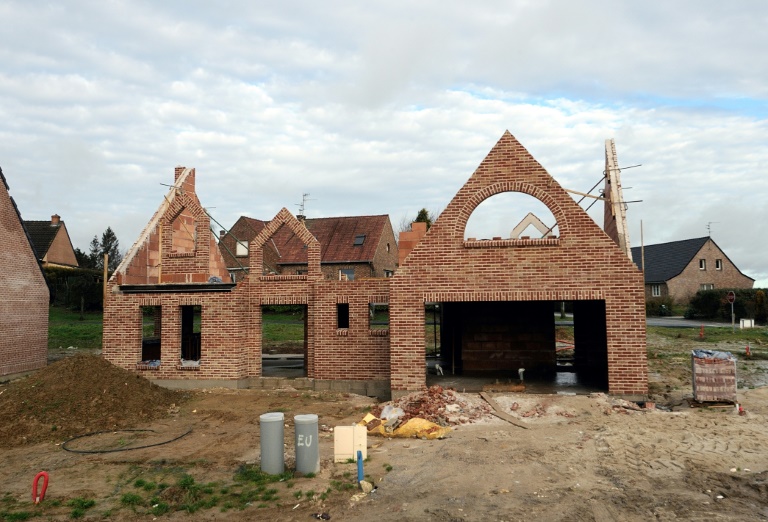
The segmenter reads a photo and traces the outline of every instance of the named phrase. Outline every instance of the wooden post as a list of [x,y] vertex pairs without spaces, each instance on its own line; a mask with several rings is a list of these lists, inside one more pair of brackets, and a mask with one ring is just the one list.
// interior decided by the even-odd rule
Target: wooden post
[[103,267],[103,302],[102,306],[104,307],[106,303],[107,291],[108,264],[109,256],[105,252],[104,256]]

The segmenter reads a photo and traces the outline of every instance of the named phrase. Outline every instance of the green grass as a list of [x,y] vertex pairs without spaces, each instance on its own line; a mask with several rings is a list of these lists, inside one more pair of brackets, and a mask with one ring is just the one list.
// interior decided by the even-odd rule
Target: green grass
[[707,343],[732,342],[746,346],[748,342],[752,345],[764,345],[768,348],[768,327],[759,327],[741,330],[737,327],[733,330],[730,326],[716,327],[705,327],[703,338],[701,336],[701,327],[689,328],[669,328],[654,326],[648,326],[646,331],[668,338],[693,340]]
[[53,348],[74,346],[79,348],[96,349],[101,348],[102,342],[102,313],[86,313],[81,321],[79,312],[75,312],[59,307],[49,307],[49,322],[48,347]]

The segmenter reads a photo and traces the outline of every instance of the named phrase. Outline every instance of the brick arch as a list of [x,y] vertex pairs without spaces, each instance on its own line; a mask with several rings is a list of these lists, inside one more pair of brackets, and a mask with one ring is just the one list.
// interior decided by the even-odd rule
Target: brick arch
[[322,278],[320,262],[320,245],[318,241],[303,224],[298,221],[286,208],[282,208],[278,213],[250,243],[249,252],[249,273],[254,274],[261,274],[263,263],[263,247],[270,238],[284,225],[289,227],[307,247],[308,279],[318,279]]
[[201,206],[194,201],[186,194],[182,193],[177,195],[170,203],[168,208],[165,213],[164,218],[167,223],[172,223],[185,209],[194,216],[196,220],[207,219],[207,215],[203,210]]
[[476,192],[469,197],[459,211],[454,228],[455,233],[463,239],[467,223],[472,214],[479,205],[484,201],[497,194],[508,192],[520,192],[534,197],[546,206],[554,216],[558,226],[561,237],[568,235],[568,229],[566,215],[555,199],[546,192],[534,185],[522,182],[502,181],[487,186]]

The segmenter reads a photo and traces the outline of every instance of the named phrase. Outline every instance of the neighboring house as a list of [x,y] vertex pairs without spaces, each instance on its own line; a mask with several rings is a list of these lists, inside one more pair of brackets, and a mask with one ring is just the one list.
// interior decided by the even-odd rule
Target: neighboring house
[[79,267],[73,246],[65,224],[58,214],[53,214],[50,221],[24,221],[25,226],[28,231],[38,258],[44,266]]
[[697,291],[724,288],[753,288],[754,279],[744,275],[710,237],[697,238],[632,248],[632,257],[634,262],[644,273],[646,299],[655,298],[671,298],[675,303],[686,304]]
[[0,169],[0,267],[0,332],[0,376],[19,373],[37,369],[46,365],[47,359],[49,290],[42,270],[29,239],[19,212],[9,193],[9,187]]
[[[299,220],[319,242],[321,251],[321,269],[325,279],[348,280],[389,277],[394,274],[398,258],[396,241],[389,217],[384,215],[303,219],[298,215]],[[281,227],[264,247],[262,275],[299,275],[307,273],[307,249],[297,235],[287,227]],[[229,231],[220,235],[219,247],[229,270],[235,280],[239,280],[248,267],[249,247],[252,240],[264,229],[266,222],[260,220],[242,216]]]
[[[519,367],[527,370],[526,376],[557,372],[554,310],[565,300],[574,307],[574,366],[579,382],[591,382],[612,394],[641,397],[648,393],[643,283],[640,271],[594,221],[509,132],[505,133],[430,228],[416,226],[406,234],[407,254],[392,277],[376,267],[376,252],[395,250],[387,218],[374,216],[328,220],[300,220],[283,207],[269,222],[237,222],[230,234],[241,239],[241,228],[253,228],[256,233],[234,256],[249,273],[231,283],[224,258],[210,231],[210,221],[195,193],[194,169],[176,168],[174,186],[109,281],[104,316],[103,355],[109,361],[165,385],[177,387],[204,386],[255,387],[275,386],[275,381],[262,377],[263,307],[285,304],[304,307],[304,378],[295,380],[293,386],[380,396],[397,396],[426,388],[425,308],[440,309],[441,358],[448,371],[517,377]],[[464,240],[467,221],[482,201],[504,192],[519,192],[537,199],[547,206],[556,220],[560,237]],[[386,303],[389,308],[389,329],[376,328],[371,322],[370,307]],[[360,223],[378,223],[380,234]],[[342,272],[346,266],[355,270],[353,278]]]

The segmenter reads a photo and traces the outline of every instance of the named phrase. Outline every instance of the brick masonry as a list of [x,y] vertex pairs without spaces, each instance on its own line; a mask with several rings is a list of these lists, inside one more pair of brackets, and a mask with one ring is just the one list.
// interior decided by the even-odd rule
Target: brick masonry
[[47,360],[49,290],[35,254],[28,239],[16,206],[8,191],[8,186],[0,170],[0,265],[4,268],[0,273],[0,376],[19,373],[45,367]]
[[[577,328],[577,338],[607,347],[601,363],[606,367],[608,389],[613,394],[642,395],[647,392],[643,283],[639,270],[522,146],[507,131],[428,232],[416,228],[409,250],[394,277],[342,281],[326,279],[321,266],[320,244],[299,220],[284,208],[264,226],[249,246],[249,274],[234,285],[192,287],[184,283],[205,283],[212,274],[228,282],[224,259],[210,232],[210,224],[194,192],[194,169],[176,169],[176,183],[110,281],[104,321],[104,356],[112,362],[160,382],[198,381],[244,383],[265,382],[261,377],[262,326],[261,307],[268,304],[297,304],[306,306],[306,378],[320,384],[347,381],[366,383],[388,382],[394,395],[425,387],[425,303],[529,302],[576,301],[585,316],[599,316],[605,328]],[[484,200],[506,190],[526,193],[545,203],[557,219],[560,238],[464,241],[464,227],[473,210]],[[307,247],[307,273],[263,275],[267,241],[282,227],[288,227]],[[200,365],[188,369],[180,365],[181,319],[180,306],[199,305],[202,309]],[[141,306],[161,307],[161,365],[151,370],[141,366]],[[369,303],[390,303],[389,330],[372,330],[368,323]],[[552,342],[552,331],[535,334],[525,331],[529,348],[516,355],[528,361],[548,363],[534,354],[540,346]],[[348,304],[349,326],[340,328],[337,320],[338,304]],[[477,353],[489,350],[481,327],[473,334]],[[194,225],[196,235],[182,234]],[[137,285],[128,293],[121,285]],[[486,364],[480,357],[475,364]]]
[[[390,321],[391,383],[393,394],[424,386],[424,304],[428,302],[579,301],[605,303],[605,332],[607,348],[607,379],[610,394],[643,395],[647,393],[647,376],[643,282],[640,272],[628,258],[510,133],[506,132],[478,168],[403,262],[393,278],[390,290]],[[517,239],[482,241],[464,241],[464,231],[470,215],[481,202],[494,195],[508,190],[529,194],[546,204],[557,220],[561,237],[550,239]]]

